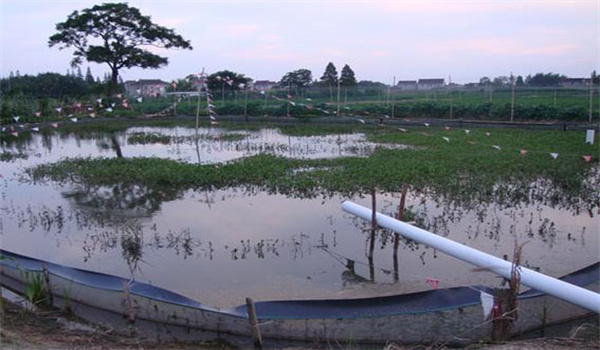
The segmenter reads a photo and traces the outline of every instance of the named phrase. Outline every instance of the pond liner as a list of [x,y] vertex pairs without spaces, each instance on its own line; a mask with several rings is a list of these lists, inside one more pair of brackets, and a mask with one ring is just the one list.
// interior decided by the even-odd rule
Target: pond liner
[[[352,341],[363,344],[374,344],[392,341],[403,343],[423,343],[446,342],[453,344],[464,344],[485,339],[489,336],[490,322],[484,319],[480,298],[480,291],[493,295],[493,290],[484,286],[467,286],[390,296],[356,299],[259,301],[254,304],[265,342],[280,340],[308,342]],[[190,340],[200,336],[206,339],[206,331],[216,332],[214,337],[220,338],[224,335],[251,336],[246,305],[220,310],[162,288],[116,276],[69,267],[39,260],[0,249],[2,272],[2,284],[23,291],[27,283],[24,271],[42,273],[44,266],[49,273],[52,292],[59,295],[61,290],[71,290],[58,296],[83,305],[78,316],[86,318],[86,313],[94,309],[115,314],[112,326],[125,328],[125,319],[127,299],[131,298],[136,314],[135,326],[145,334],[159,339]],[[519,295],[519,317],[513,333],[517,334],[589,314],[586,310],[534,290],[529,290]],[[561,278],[569,283],[597,290],[600,271],[599,262]]]

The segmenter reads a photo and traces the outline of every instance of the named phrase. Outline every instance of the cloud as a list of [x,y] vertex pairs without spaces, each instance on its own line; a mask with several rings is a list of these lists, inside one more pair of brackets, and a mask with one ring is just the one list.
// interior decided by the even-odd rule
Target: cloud
[[558,1],[534,0],[526,1],[504,0],[488,1],[490,0],[461,0],[457,1],[435,0],[424,0],[420,1],[408,0],[376,2],[370,4],[370,7],[387,13],[390,12],[407,13],[406,12],[423,14],[424,13],[437,14],[441,13],[448,14],[454,14],[491,13],[539,10],[544,11],[551,11],[564,9],[569,10],[593,9],[595,6],[595,1]]
[[260,45],[253,46],[246,49],[239,49],[234,52],[223,52],[220,56],[227,58],[238,59],[242,56],[245,60],[262,61],[266,60],[271,61],[281,61],[297,59],[298,55],[284,46],[277,44],[258,44]]
[[190,18],[186,17],[170,17],[172,18],[156,19],[155,21],[158,25],[163,26],[169,28],[179,27],[184,25],[190,22]]
[[386,12],[403,12],[420,13],[461,13],[459,14],[478,12],[496,12],[502,10],[516,9],[523,6],[522,4],[504,1],[480,1],[476,0],[472,1],[430,1],[426,0],[422,1],[400,0],[400,1],[376,3],[372,5]]
[[271,34],[262,34],[264,35],[260,35],[257,39],[263,42],[272,42],[279,41],[283,40],[283,37],[281,35]]
[[255,24],[235,24],[231,25],[225,25],[220,29],[230,37],[239,38],[248,37],[254,35],[260,30],[260,26]]
[[332,47],[324,47],[326,48],[315,49],[315,51],[319,52],[322,56],[323,57],[344,57],[348,54],[343,49]]
[[535,47],[530,47],[524,48],[521,54],[526,55],[536,55],[551,56],[555,56],[564,55],[574,51],[574,50],[578,49],[578,45],[564,44],[559,44],[555,45],[550,45]]
[[466,39],[450,40],[442,42],[437,42],[425,45],[418,45],[418,51],[432,55],[466,54],[487,55],[498,55],[527,56],[531,55],[552,56],[557,56],[567,54],[578,48],[578,46],[573,44],[560,44],[554,43],[546,44],[527,43],[514,38],[474,38],[470,39]]
[[391,53],[387,50],[374,50],[376,51],[372,51],[371,54],[373,56],[380,57],[389,56],[390,54]]

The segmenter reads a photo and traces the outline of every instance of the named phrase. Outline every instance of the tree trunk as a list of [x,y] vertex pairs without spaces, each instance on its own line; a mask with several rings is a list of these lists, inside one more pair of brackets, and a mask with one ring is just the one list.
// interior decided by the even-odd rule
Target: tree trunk
[[111,68],[112,73],[111,74],[111,80],[108,91],[108,96],[112,96],[113,94],[118,92],[118,78],[119,74],[118,69],[115,68]]

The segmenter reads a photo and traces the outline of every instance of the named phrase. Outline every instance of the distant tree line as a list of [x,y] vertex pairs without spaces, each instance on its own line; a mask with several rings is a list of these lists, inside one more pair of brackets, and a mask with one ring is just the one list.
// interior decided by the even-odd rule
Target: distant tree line
[[0,90],[3,96],[7,97],[20,95],[37,98],[51,98],[62,99],[68,97],[81,97],[91,95],[99,95],[104,94],[110,81],[110,76],[105,75],[103,81],[98,78],[94,78],[88,67],[85,77],[81,72],[80,68],[75,72],[68,70],[66,75],[55,73],[42,73],[35,76],[31,75],[20,75],[19,70],[15,75],[12,71],[8,78],[4,78],[0,79]]
[[[491,79],[488,77],[482,77],[479,82],[479,86],[505,87],[510,86],[514,83],[515,86],[522,87],[553,87],[560,86],[563,81],[568,78],[567,76],[553,73],[537,73],[534,75],[528,75],[524,78],[521,76],[501,76]],[[599,84],[599,77],[594,70],[591,76],[594,84]],[[590,77],[584,77],[589,81]]]

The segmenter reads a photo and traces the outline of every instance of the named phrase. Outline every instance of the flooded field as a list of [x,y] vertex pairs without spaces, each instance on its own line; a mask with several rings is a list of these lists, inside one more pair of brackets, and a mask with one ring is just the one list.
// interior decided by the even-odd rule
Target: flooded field
[[[137,279],[178,292],[211,306],[224,307],[241,304],[247,296],[257,300],[299,298],[339,298],[394,294],[433,288],[426,280],[439,280],[439,288],[473,284],[500,286],[503,281],[487,272],[474,272],[471,266],[413,242],[402,241],[399,250],[398,271],[393,271],[393,234],[382,230],[377,235],[373,262],[368,259],[370,225],[343,212],[340,205],[347,198],[370,207],[371,197],[322,196],[303,198],[273,193],[251,186],[214,190],[187,190],[182,192],[154,191],[138,186],[93,186],[77,183],[32,182],[24,172],[26,168],[71,157],[117,157],[115,141],[124,157],[156,157],[203,164],[222,163],[261,153],[267,153],[296,159],[312,159],[370,155],[378,144],[368,142],[362,134],[298,137],[283,135],[273,128],[254,131],[227,131],[223,129],[200,129],[197,144],[194,129],[177,128],[134,127],[113,136],[98,133],[87,137],[59,133],[33,134],[29,138],[2,142],[2,151],[18,156],[2,162],[1,177],[0,236],[3,249],[66,265]],[[515,244],[523,244],[524,265],[557,277],[598,261],[599,252],[597,211],[580,210],[577,206],[546,205],[542,202],[525,201],[511,206],[484,203],[461,206],[443,196],[409,192],[407,206],[417,224],[438,234],[500,257],[511,259]],[[400,201],[398,193],[377,193],[377,209],[392,216]],[[400,150],[406,147],[401,145],[378,145]],[[546,186],[541,182],[530,184],[533,189]]]

